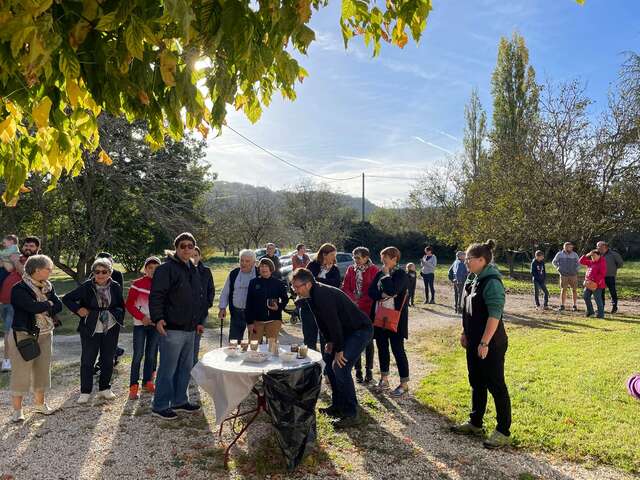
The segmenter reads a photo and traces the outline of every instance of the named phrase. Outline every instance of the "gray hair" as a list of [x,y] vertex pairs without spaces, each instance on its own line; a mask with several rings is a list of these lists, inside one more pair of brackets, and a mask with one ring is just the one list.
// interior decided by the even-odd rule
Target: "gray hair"
[[54,265],[53,261],[47,256],[38,254],[38,255],[29,256],[24,266],[25,272],[31,277],[37,270],[46,269],[53,269]]
[[103,267],[110,273],[114,272],[113,271],[113,266],[110,260],[106,258],[97,258],[93,263],[91,269],[92,272],[95,271],[96,267]]
[[248,257],[252,258],[253,261],[256,261],[256,255],[254,251],[249,249],[244,249],[239,252],[239,259],[241,259],[244,257]]

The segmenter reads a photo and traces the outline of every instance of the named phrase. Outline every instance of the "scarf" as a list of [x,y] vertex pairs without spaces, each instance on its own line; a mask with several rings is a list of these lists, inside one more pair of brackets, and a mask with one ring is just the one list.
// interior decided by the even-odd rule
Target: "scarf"
[[[47,294],[52,291],[52,285],[48,280],[42,281],[37,281],[25,272],[23,275],[23,281],[36,295],[36,300],[39,302],[48,302],[49,300]],[[53,331],[54,327],[54,322],[48,312],[44,312],[35,314],[36,324],[40,330],[40,335],[47,334]]]
[[[94,282],[94,285],[98,302],[98,306],[100,309],[98,318],[102,325],[102,331],[105,332],[111,328],[116,321],[108,310],[111,303],[111,278],[105,285],[99,285]],[[99,328],[95,331],[99,331]]]
[[354,268],[356,279],[356,284],[355,295],[358,300],[362,297],[363,277],[365,271],[373,264],[370,258],[366,263],[362,265],[358,265],[354,263]]

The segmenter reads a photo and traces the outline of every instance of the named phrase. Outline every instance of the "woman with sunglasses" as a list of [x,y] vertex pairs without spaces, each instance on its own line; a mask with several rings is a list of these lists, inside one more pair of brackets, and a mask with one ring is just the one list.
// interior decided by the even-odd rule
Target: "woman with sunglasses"
[[483,427],[483,419],[486,408],[488,391],[492,394],[495,403],[497,419],[496,429],[484,443],[485,448],[500,448],[510,444],[511,406],[510,399],[504,376],[505,355],[507,350],[507,336],[502,318],[505,301],[505,292],[500,273],[492,262],[495,248],[495,241],[489,240],[485,243],[471,245],[466,252],[466,262],[470,273],[464,286],[462,303],[463,330],[460,340],[462,347],[466,349],[466,355],[469,381],[472,391],[472,404],[469,420],[452,428],[455,433],[482,436],[484,432]]
[[121,287],[111,279],[112,269],[112,264],[108,259],[100,258],[95,261],[92,266],[92,277],[74,290],[65,295],[62,300],[67,307],[80,318],[78,329],[80,335],[82,351],[81,356],[81,393],[77,403],[84,404],[88,403],[93,387],[94,364],[99,353],[101,366],[99,380],[99,391],[97,397],[106,400],[111,400],[115,398],[110,385],[114,362],[119,330],[123,326],[125,307]]

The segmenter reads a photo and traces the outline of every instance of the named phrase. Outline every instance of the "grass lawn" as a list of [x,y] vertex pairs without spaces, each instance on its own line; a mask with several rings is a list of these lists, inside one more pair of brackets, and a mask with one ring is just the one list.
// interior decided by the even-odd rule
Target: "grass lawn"
[[[506,364],[506,375],[513,406],[513,438],[515,446],[551,453],[573,461],[600,463],[636,473],[640,471],[640,403],[627,394],[625,382],[629,375],[640,370],[640,351],[637,347],[640,336],[640,318],[618,316],[610,320],[566,319],[562,317],[531,322],[530,326],[507,325],[510,341]],[[423,338],[426,359],[436,364],[436,370],[422,381],[416,396],[420,402],[455,421],[466,420],[470,403],[470,390],[468,385],[465,356],[458,344],[459,328],[430,333]],[[487,430],[495,428],[495,410],[490,396],[486,422]]]

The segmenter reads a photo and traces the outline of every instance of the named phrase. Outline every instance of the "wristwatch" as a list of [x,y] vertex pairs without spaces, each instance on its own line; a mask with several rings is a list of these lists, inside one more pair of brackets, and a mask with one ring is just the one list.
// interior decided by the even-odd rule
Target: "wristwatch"
[[484,342],[481,341],[479,345],[483,347],[488,347],[489,345],[488,343]]

